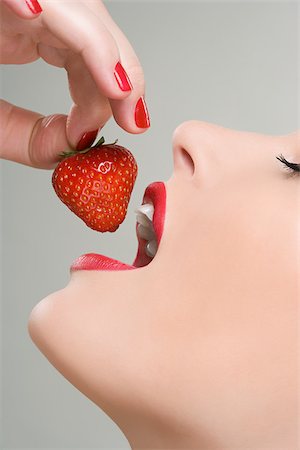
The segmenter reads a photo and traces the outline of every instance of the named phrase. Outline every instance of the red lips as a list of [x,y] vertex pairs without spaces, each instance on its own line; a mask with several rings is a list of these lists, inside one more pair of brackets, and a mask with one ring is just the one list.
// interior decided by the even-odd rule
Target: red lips
[[[130,265],[103,255],[92,253],[83,255],[74,261],[71,267],[71,272],[82,270],[107,270],[111,271],[128,270],[132,270],[147,265],[152,259],[145,254],[143,247],[143,240],[138,237],[139,244],[136,258],[132,266]],[[154,207],[153,226],[157,237],[157,241],[159,245],[163,232],[166,207],[166,190],[164,182],[154,182],[147,187],[143,199],[143,203],[152,203]]]

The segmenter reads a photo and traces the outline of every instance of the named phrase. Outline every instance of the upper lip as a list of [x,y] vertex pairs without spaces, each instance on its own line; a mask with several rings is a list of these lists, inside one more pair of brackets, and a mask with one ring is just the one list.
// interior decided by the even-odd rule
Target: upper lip
[[[71,271],[86,270],[128,270],[147,265],[151,262],[152,258],[146,255],[144,249],[145,245],[145,241],[138,236],[138,248],[136,257],[132,265],[126,264],[103,255],[92,253],[83,255],[76,259],[71,266]],[[148,203],[152,203],[154,207],[153,226],[156,235],[158,246],[164,232],[163,231],[165,218],[166,202],[166,190],[164,182],[154,182],[147,187],[144,194],[142,204]]]

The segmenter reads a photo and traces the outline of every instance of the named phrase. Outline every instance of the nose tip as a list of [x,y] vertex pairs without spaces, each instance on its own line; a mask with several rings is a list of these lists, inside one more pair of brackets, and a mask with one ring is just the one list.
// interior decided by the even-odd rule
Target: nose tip
[[175,171],[180,171],[186,176],[196,178],[203,175],[204,160],[207,164],[208,160],[212,162],[218,153],[216,150],[220,144],[221,140],[228,139],[229,134],[227,129],[211,123],[193,120],[184,122],[176,128],[173,134],[173,149],[174,165]]
[[197,126],[199,126],[197,121],[187,121],[178,126],[173,133],[173,137],[172,141],[173,145],[173,152],[174,164],[175,170],[180,172],[188,177],[193,177],[195,170],[195,166],[194,147],[195,135],[197,131]]

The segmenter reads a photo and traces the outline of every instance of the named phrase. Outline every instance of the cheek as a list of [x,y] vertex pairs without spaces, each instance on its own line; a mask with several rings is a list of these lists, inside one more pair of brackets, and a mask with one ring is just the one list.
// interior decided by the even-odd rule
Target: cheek
[[247,285],[250,293],[254,291],[253,280],[265,285],[264,292],[267,292],[269,280],[282,290],[287,282],[293,279],[295,284],[296,257],[295,244],[297,237],[297,225],[299,221],[295,209],[295,190],[282,191],[282,184],[267,185],[261,180],[255,184],[249,178],[249,182],[240,180],[239,188],[229,183],[201,191],[192,185],[171,181],[169,186],[165,234],[162,248],[161,263],[172,274],[178,291],[178,284],[182,284],[182,291],[187,285],[193,286],[201,292],[213,291],[223,293],[231,282],[234,287],[239,286],[243,292]]

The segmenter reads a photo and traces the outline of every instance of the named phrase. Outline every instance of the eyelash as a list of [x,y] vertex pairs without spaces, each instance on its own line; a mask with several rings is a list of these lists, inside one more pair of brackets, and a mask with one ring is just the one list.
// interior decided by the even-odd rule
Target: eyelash
[[294,163],[287,161],[283,155],[281,153],[280,155],[276,157],[283,165],[284,163],[285,168],[287,168],[290,173],[294,175],[299,175],[300,173],[300,164]]

